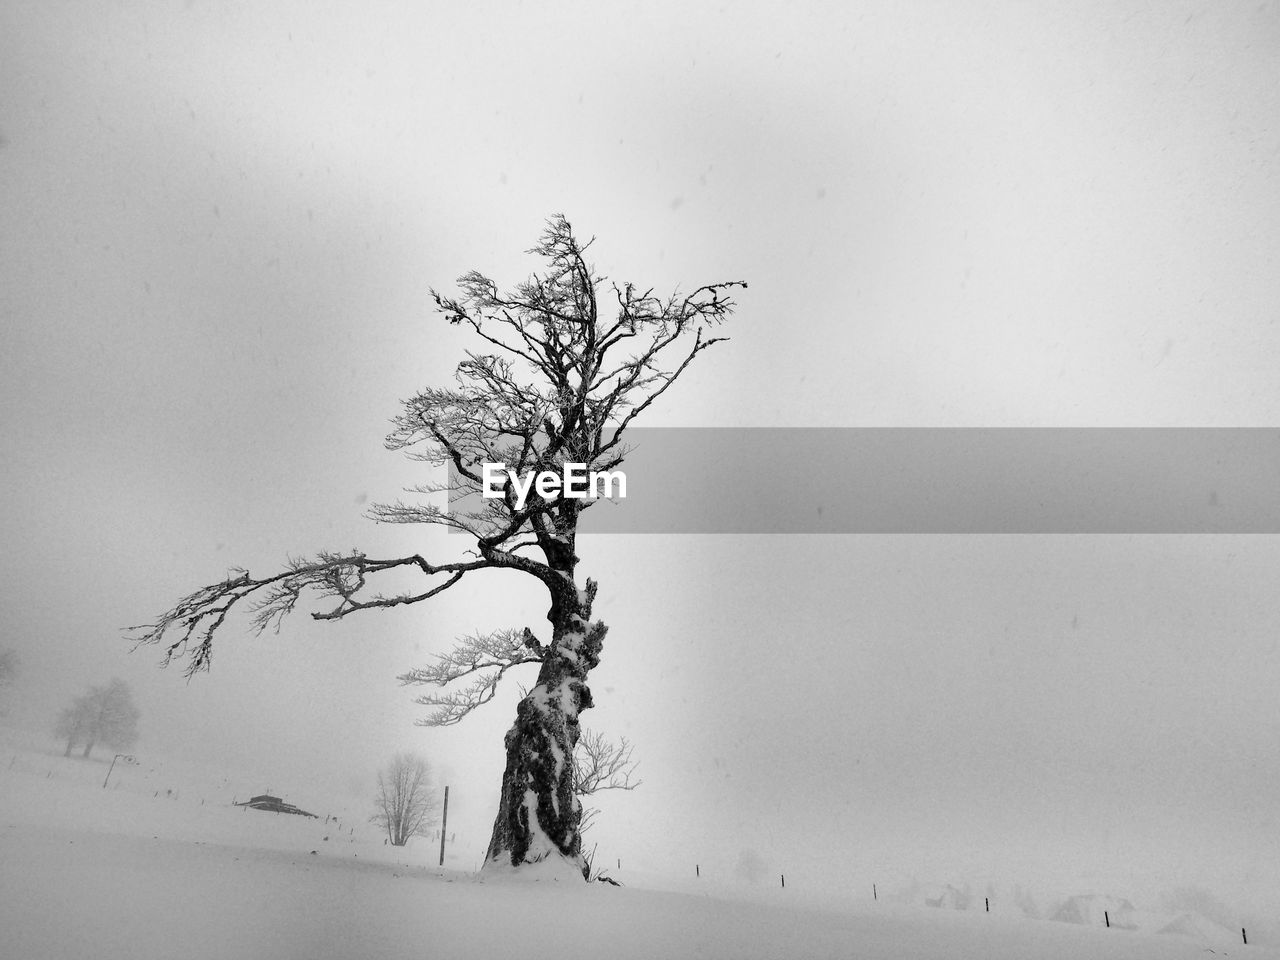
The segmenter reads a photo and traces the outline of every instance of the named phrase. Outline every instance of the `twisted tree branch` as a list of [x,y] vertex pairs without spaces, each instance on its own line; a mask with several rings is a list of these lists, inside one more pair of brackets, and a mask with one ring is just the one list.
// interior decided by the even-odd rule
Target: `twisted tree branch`
[[[285,572],[255,580],[246,569],[233,570],[225,580],[200,588],[184,597],[152,623],[127,628],[135,650],[139,645],[167,643],[162,663],[167,666],[177,655],[190,657],[184,673],[188,678],[210,667],[213,636],[236,606],[252,598],[248,606],[254,631],[259,634],[269,627],[277,631],[283,618],[293,611],[307,590],[336,601],[330,609],[312,613],[313,618],[327,620],[339,619],[354,612],[375,607],[390,607],[421,602],[456,584],[469,571],[495,566],[485,559],[434,565],[417,555],[387,560],[371,560],[357,550],[347,554],[321,552],[314,560],[290,559]],[[370,576],[402,567],[412,567],[428,577],[448,573],[447,579],[421,592],[361,597]]]

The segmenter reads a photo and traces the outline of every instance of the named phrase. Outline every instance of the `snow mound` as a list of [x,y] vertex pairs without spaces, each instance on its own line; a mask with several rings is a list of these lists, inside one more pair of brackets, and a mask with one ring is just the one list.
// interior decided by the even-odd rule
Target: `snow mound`
[[1127,899],[1094,894],[1071,896],[1049,918],[1055,921],[1094,926],[1108,926],[1121,929],[1137,929],[1137,925],[1134,921],[1134,907]]
[[510,865],[494,861],[485,862],[478,878],[481,882],[541,883],[553,884],[560,883],[582,886],[586,884],[582,871],[571,861],[559,855],[551,854],[534,864],[525,864],[518,870]]
[[1229,929],[1200,914],[1189,912],[1183,912],[1154,932],[1161,935],[1173,935],[1187,937],[1199,943],[1215,946],[1237,945],[1242,943],[1241,933]]

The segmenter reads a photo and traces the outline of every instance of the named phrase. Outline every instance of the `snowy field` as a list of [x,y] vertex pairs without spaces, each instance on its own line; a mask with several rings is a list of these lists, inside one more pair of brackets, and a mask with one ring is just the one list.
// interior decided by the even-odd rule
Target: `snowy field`
[[[316,819],[238,809],[234,771],[210,771],[183,760],[116,766],[104,790],[109,758],[63,758],[55,745],[25,741],[11,732],[0,740],[0,954],[12,960],[95,958],[99,960],[289,958],[320,960],[437,956],[460,960],[514,956],[562,960],[676,957],[735,958],[976,958],[1006,960],[1109,957],[1154,960],[1216,956],[1280,957],[1272,946],[1239,943],[1239,934],[1198,915],[1125,914],[1132,929],[1105,929],[1100,898],[1078,901],[1078,923],[1031,919],[1009,910],[955,909],[955,899],[925,885],[901,900],[814,906],[783,890],[745,890],[704,881],[682,887],[655,877],[624,876],[626,887],[497,879],[434,867],[436,845],[421,839],[402,849],[385,846],[377,829],[348,811],[333,819],[310,798],[284,796],[321,815]],[[237,799],[258,791],[250,784]]]

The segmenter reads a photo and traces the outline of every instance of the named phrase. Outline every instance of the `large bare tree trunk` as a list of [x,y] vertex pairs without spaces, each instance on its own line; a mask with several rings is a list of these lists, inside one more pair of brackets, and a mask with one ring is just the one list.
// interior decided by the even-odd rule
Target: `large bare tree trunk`
[[518,705],[516,720],[505,737],[507,758],[498,810],[485,865],[518,867],[525,864],[560,861],[585,877],[587,867],[582,855],[579,828],[581,805],[575,791],[573,755],[579,736],[579,714],[593,705],[586,675],[598,664],[606,626],[589,618],[597,584],[589,579],[585,591],[575,589],[571,573],[564,574],[564,589],[552,590],[552,640],[545,653],[537,683]]

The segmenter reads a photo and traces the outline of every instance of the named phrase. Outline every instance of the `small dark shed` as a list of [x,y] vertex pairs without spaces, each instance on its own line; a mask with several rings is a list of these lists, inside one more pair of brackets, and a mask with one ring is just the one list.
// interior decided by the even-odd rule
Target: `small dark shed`
[[249,800],[234,805],[260,810],[301,815],[318,819],[318,815],[310,813],[282,800],[282,798],[265,794],[253,797]]

